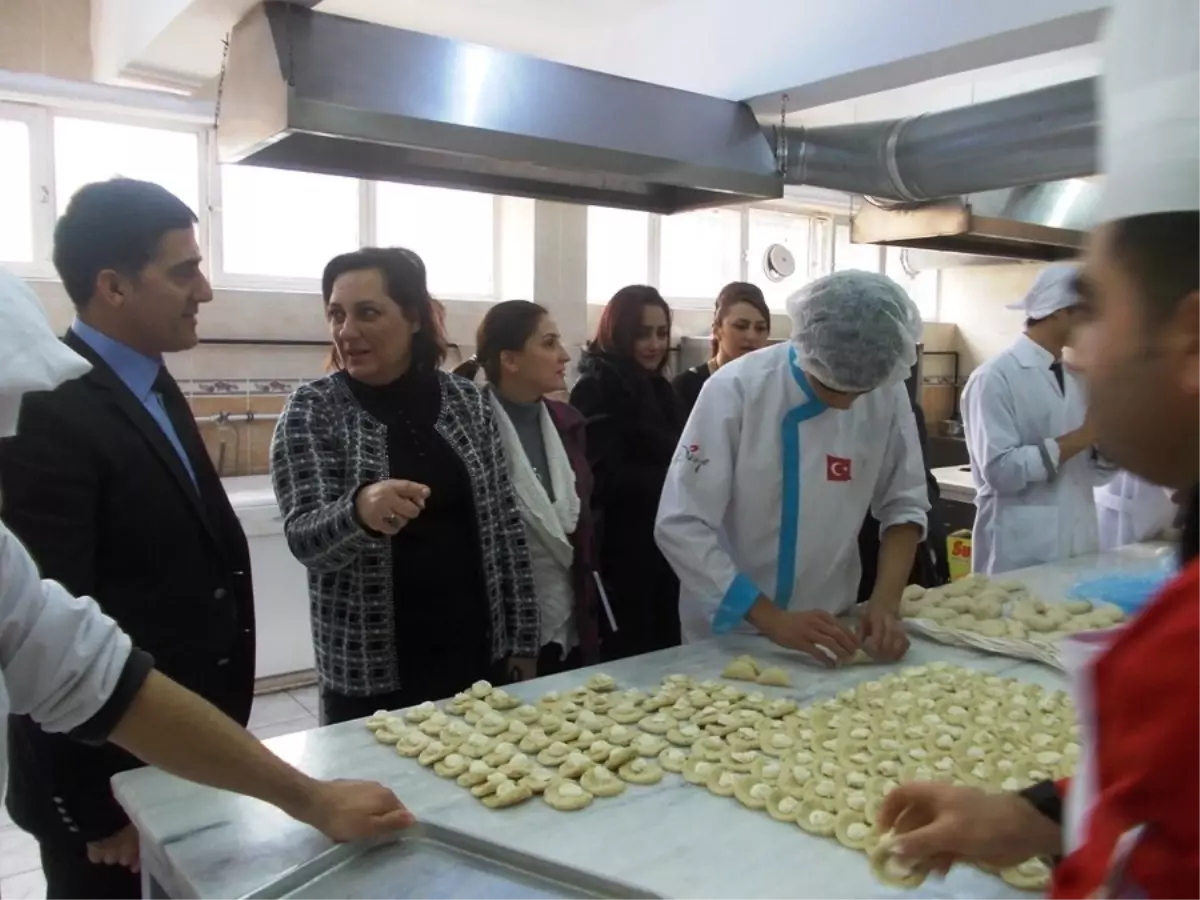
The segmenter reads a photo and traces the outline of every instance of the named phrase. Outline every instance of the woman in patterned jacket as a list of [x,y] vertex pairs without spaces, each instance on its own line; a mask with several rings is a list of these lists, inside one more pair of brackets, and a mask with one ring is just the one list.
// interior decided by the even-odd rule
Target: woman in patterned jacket
[[446,349],[440,309],[427,290],[424,264],[416,254],[401,248],[366,248],[331,259],[323,274],[322,291],[339,371],[299,388],[291,397],[277,425],[271,456],[272,477],[291,551],[308,568],[312,621],[324,725],[361,717],[377,709],[398,709],[429,699],[445,698],[481,679],[500,681],[533,675],[539,650],[540,624],[528,550],[491,403],[475,386],[440,370]]

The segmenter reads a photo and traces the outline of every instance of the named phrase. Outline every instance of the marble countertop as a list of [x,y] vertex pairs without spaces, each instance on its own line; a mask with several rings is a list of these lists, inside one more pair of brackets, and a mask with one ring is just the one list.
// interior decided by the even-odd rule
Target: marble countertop
[[[599,873],[665,897],[902,897],[873,880],[863,855],[748,810],[670,775],[655,787],[636,787],[576,814],[557,813],[539,801],[501,812],[488,811],[464,790],[378,744],[360,723],[349,723],[270,739],[266,744],[280,756],[313,776],[375,779],[391,787],[420,818],[580,870]],[[154,769],[120,774],[114,781],[115,794],[143,835],[143,866],[172,897],[236,897],[250,892],[329,847],[324,837],[261,802],[184,782]],[[667,673],[682,672],[703,679],[716,677],[731,656],[745,652],[790,671],[793,688],[762,690],[808,702],[827,698],[861,681],[879,677],[888,666],[857,666],[831,671],[816,667],[754,635],[735,635],[596,667],[614,676],[624,688],[653,689]],[[1147,544],[1014,573],[1046,600],[1059,599],[1082,574],[1099,569],[1146,569],[1171,551],[1167,545]],[[940,659],[1057,688],[1065,686],[1061,673],[1039,664],[942,645],[915,637],[905,665]],[[930,897],[1026,897],[987,875],[965,868],[954,871],[944,884],[928,883],[920,895]],[[564,690],[583,682],[592,670],[581,670],[510,687],[511,693],[531,702],[550,690]]]
[[[577,814],[558,813],[538,801],[499,813],[487,810],[467,792],[375,742],[361,723],[349,723],[268,740],[267,745],[283,758],[316,777],[374,778],[392,787],[419,818],[581,870],[598,873],[665,897],[880,897],[897,895],[874,880],[863,856],[828,839],[817,838],[668,775],[658,786],[635,788]],[[261,802],[190,784],[157,771],[141,770],[116,777],[115,793],[143,835],[143,865],[171,897],[234,897],[246,894],[328,847],[325,838]],[[600,667],[625,686],[651,690],[667,673],[684,672],[702,679],[716,677],[731,656],[746,652],[790,670],[794,688],[764,691],[808,701],[827,698],[858,682],[879,676],[886,666],[856,666],[837,671],[818,669],[754,636],[736,636],[673,649]],[[906,663],[946,660],[1061,688],[1061,675],[1038,664],[979,654],[915,639]],[[1023,895],[974,870],[962,869],[947,879],[945,896],[1018,897]],[[589,669],[511,687],[510,692],[527,700],[582,683]]]
[[942,492],[943,499],[974,504],[976,493],[969,466],[950,466],[933,469],[932,473]]

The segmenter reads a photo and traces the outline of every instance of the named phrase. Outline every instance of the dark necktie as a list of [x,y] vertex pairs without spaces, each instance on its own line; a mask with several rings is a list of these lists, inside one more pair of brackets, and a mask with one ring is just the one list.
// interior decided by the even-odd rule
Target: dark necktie
[[1061,361],[1057,360],[1050,365],[1050,369],[1054,375],[1058,384],[1061,393],[1065,396],[1065,385],[1063,368]]
[[191,410],[177,384],[164,366],[159,371],[152,388],[159,396],[177,437],[187,456],[193,472],[199,480],[208,461],[207,453]]

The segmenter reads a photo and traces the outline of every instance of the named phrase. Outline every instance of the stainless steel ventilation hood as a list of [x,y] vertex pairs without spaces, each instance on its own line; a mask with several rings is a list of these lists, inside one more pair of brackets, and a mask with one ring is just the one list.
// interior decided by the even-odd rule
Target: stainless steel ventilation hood
[[962,108],[904,119],[809,129],[787,129],[775,132],[785,160],[785,181],[860,194],[866,198],[852,221],[851,237],[856,242],[1031,260],[1056,260],[1077,256],[1093,220],[1100,186],[1086,178],[1097,171],[1097,112],[1094,80],[1083,80]]
[[479,46],[316,12],[286,2],[266,2],[247,15],[232,32],[218,109],[217,144],[221,161],[468,189],[537,198],[630,208],[663,213],[782,197],[783,186],[770,144],[747,105],[634,81]]

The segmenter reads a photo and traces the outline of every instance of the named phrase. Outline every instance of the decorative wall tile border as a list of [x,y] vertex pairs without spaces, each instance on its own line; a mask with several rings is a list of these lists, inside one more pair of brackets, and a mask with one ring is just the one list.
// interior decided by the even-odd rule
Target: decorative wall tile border
[[253,378],[249,379],[213,379],[179,380],[180,388],[186,396],[232,396],[249,394],[260,395],[289,395],[303,383],[305,379],[281,378]]

